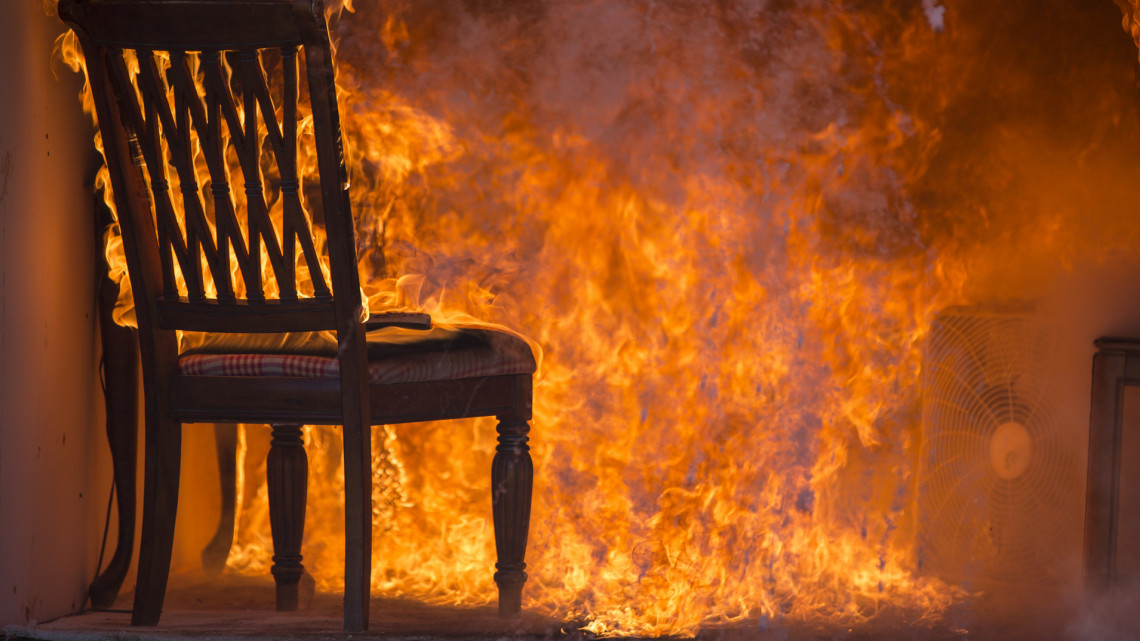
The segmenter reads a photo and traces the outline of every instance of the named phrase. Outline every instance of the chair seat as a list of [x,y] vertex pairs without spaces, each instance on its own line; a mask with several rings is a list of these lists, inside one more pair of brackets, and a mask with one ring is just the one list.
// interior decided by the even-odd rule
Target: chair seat
[[[523,340],[507,332],[485,329],[449,329],[436,327],[429,331],[421,331],[386,328],[368,333],[369,382],[373,385],[449,380],[490,376],[534,373],[537,365],[529,345]],[[335,356],[336,345],[326,333],[306,335],[303,342],[294,337],[268,336],[260,341],[251,335],[220,334],[180,356],[179,369],[181,374],[190,376],[285,377],[333,378],[339,377],[339,363]],[[265,346],[303,344],[302,348],[283,353]]]

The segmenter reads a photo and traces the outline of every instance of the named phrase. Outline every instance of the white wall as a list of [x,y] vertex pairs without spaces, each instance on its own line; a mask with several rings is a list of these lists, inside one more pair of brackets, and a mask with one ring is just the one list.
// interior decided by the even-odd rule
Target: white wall
[[64,27],[55,15],[47,15],[36,0],[0,0],[0,625],[44,620],[79,610],[95,567],[110,477],[97,375],[96,323],[93,305],[94,236],[91,198],[85,186],[90,155],[90,130],[78,106],[79,79],[68,69],[51,63],[52,44]]

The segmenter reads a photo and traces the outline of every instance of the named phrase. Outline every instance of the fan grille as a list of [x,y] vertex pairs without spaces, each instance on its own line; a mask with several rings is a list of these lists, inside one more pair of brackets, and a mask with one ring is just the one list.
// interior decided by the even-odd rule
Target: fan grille
[[924,443],[919,476],[920,564],[940,576],[956,581],[987,580],[1021,583],[1051,578],[1059,556],[1075,548],[1073,518],[1079,518],[1079,488],[1072,482],[1077,462],[1066,434],[1073,430],[1059,421],[1052,375],[1053,336],[1048,325],[1032,315],[970,312],[952,312],[941,315],[932,326],[926,354],[924,376]]

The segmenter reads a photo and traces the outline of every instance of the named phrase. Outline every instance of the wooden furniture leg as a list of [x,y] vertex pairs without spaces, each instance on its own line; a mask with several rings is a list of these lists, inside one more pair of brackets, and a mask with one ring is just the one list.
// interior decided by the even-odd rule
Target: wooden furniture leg
[[236,448],[237,438],[236,425],[215,424],[214,429],[219,477],[221,508],[217,530],[201,554],[203,566],[208,573],[215,574],[219,573],[224,569],[233,541],[235,521],[236,486]]
[[162,609],[170,566],[177,506],[181,457],[181,423],[161,416],[155,402],[148,402],[155,392],[148,388],[145,453],[144,504],[139,557],[139,566],[131,625],[157,625]]
[[372,504],[371,499],[371,428],[357,417],[347,417],[342,428],[344,432],[345,507],[345,601],[344,628],[346,632],[359,632],[367,630],[369,621],[370,579],[372,566],[371,547]]
[[136,520],[136,471],[138,407],[138,340],[134,329],[117,325],[113,322],[112,313],[120,287],[105,275],[101,280],[98,312],[103,356],[103,371],[106,432],[111,454],[118,520],[118,535],[114,554],[105,569],[94,579],[89,588],[89,595],[94,608],[109,608],[113,605],[131,563]]
[[498,426],[498,443],[492,465],[492,504],[497,558],[495,580],[499,590],[499,616],[515,616],[520,613],[522,588],[527,579],[524,560],[529,526],[533,478],[533,465],[529,452],[528,440],[529,424],[527,419],[510,416],[500,416]]
[[272,572],[276,585],[276,602],[278,611],[293,611],[298,609],[300,580],[304,572],[301,551],[305,519],[308,465],[301,432],[301,426],[293,424],[274,424],[270,449],[267,460],[267,478],[271,528],[274,551]]

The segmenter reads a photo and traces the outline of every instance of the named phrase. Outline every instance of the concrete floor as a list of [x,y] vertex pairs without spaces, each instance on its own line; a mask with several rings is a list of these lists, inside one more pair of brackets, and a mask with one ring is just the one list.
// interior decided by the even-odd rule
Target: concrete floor
[[220,577],[172,577],[160,624],[150,628],[134,628],[130,626],[131,593],[120,595],[112,611],[87,611],[32,626],[10,626],[3,631],[7,639],[37,639],[45,641],[91,641],[107,639],[118,641],[170,641],[255,638],[261,641],[361,638],[366,639],[418,639],[441,638],[472,641],[508,637],[548,638],[561,637],[561,622],[527,612],[515,620],[499,619],[496,606],[475,607],[435,606],[412,600],[371,597],[370,630],[363,635],[346,635],[342,630],[342,594],[317,594],[307,608],[296,612],[281,613],[274,610],[274,590],[271,578],[224,576]]
[[[130,628],[131,593],[120,595],[113,611],[88,611],[31,626],[8,626],[0,636],[7,641],[200,641],[213,638],[222,641],[264,641],[344,639],[430,641],[487,641],[503,639],[587,641],[594,636],[577,630],[581,625],[526,611],[516,620],[499,619],[496,606],[470,607],[431,605],[408,599],[371,597],[370,630],[364,634],[348,635],[342,631],[342,599],[340,594],[317,594],[307,608],[297,612],[281,613],[274,611],[274,588],[270,577],[211,576],[173,576],[160,625],[149,628]],[[977,618],[977,604],[966,604],[944,622],[921,627],[883,612],[871,623],[855,628],[818,625],[778,626],[755,622],[705,628],[697,636],[698,641],[992,641],[1061,639],[1067,641],[1116,641],[1140,639],[1139,629],[1115,616],[1117,624],[1090,630],[1036,617],[1014,617],[996,625]],[[1121,606],[1134,613],[1137,602],[1128,597]],[[1103,611],[1093,618],[1104,622]]]

